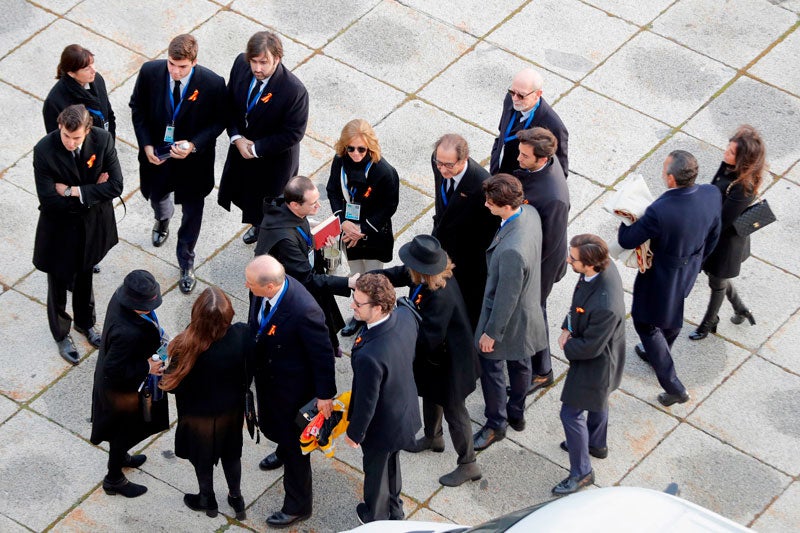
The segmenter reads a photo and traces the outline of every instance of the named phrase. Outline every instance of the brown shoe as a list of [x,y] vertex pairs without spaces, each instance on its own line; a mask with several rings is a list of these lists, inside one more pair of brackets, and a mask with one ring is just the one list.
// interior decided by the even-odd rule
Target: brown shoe
[[494,429],[484,425],[477,433],[473,435],[474,450],[479,451],[487,448],[494,443],[505,438],[505,429],[499,430]]

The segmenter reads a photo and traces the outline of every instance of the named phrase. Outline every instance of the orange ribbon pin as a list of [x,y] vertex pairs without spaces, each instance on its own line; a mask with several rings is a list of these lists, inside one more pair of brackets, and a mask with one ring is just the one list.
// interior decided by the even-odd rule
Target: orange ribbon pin
[[368,198],[370,196],[371,192],[371,187],[372,186],[368,187],[363,196],[364,198]]
[[199,93],[199,90],[195,89],[191,96],[187,99],[190,101],[196,101],[198,97]]
[[260,99],[261,101],[261,102],[265,104],[269,102],[269,101],[272,97],[273,96],[272,93],[268,93]]
[[276,331],[276,325],[272,325],[268,332],[268,336],[272,336],[275,335]]
[[585,313],[585,309],[581,307],[576,307],[576,311],[578,314],[582,314]]
[[90,158],[87,161],[87,166],[88,168],[92,168],[95,160],[96,159],[96,155],[94,154],[92,154]]

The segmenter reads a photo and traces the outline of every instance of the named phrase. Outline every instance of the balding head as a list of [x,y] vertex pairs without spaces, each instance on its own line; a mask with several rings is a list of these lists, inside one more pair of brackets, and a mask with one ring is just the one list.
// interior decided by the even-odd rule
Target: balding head
[[515,75],[509,92],[512,98],[512,103],[515,110],[520,111],[527,111],[533,108],[541,97],[543,85],[543,79],[540,73],[531,68],[524,68]]
[[285,278],[285,270],[282,264],[271,255],[261,255],[254,258],[247,266],[245,270],[246,286],[254,295],[268,298],[272,298],[280,289],[283,285]]

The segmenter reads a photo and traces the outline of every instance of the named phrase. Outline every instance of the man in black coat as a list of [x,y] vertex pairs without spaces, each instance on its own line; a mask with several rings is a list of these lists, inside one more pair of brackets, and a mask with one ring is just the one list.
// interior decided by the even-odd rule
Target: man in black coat
[[[582,234],[571,238],[568,260],[574,271],[580,275],[568,313],[563,323],[559,344],[570,364],[561,397],[562,404],[561,417],[566,437],[560,447],[569,453],[571,474],[551,491],[559,496],[573,493],[594,482],[594,476],[589,457],[605,458],[608,452],[607,445],[608,397],[620,385],[625,361],[625,308],[621,278],[614,264],[610,262],[606,243],[596,235]],[[583,416],[584,411],[588,411],[588,417]]]
[[69,335],[72,319],[66,312],[66,294],[69,289],[73,292],[73,309],[76,331],[86,336],[92,346],[100,346],[101,335],[94,329],[96,318],[92,284],[93,268],[118,241],[117,229],[112,200],[122,192],[123,179],[112,136],[108,132],[92,126],[91,116],[83,105],[72,105],[60,113],[58,120],[58,129],[45,136],[34,148],[33,165],[40,212],[35,239],[33,261],[35,267],[48,275],[47,311],[49,326],[62,358],[74,365],[79,363],[78,353]]
[[499,173],[511,173],[518,168],[517,161],[519,140],[516,135],[519,131],[536,127],[543,127],[551,131],[559,141],[556,156],[560,161],[565,179],[568,175],[568,132],[560,118],[542,96],[543,80],[541,74],[531,68],[525,68],[516,74],[504,100],[503,109],[499,125],[499,134],[494,143],[491,154],[490,172],[493,176]]
[[310,456],[302,454],[299,443],[301,428],[295,422],[299,409],[316,397],[316,405],[326,418],[330,416],[333,398],[336,393],[334,357],[321,309],[308,291],[295,279],[286,275],[283,267],[273,256],[261,255],[252,260],[245,269],[246,285],[251,292],[248,323],[256,342],[256,361],[254,374],[258,399],[258,420],[264,436],[277,443],[276,457],[285,467],[283,482],[285,494],[282,509],[267,517],[267,523],[274,527],[283,527],[308,518],[312,512],[312,480]]
[[221,180],[218,198],[218,204],[230,211],[231,202],[242,210],[242,222],[252,225],[242,238],[247,245],[256,242],[262,215],[262,200],[279,196],[290,178],[298,174],[300,142],[305,133],[308,115],[308,96],[305,87],[282,63],[283,47],[280,38],[271,31],[256,32],[249,40],[245,52],[237,57],[231,70],[227,87],[229,112],[227,130],[231,142]]
[[264,216],[261,223],[255,255],[269,254],[276,258],[284,267],[287,273],[300,282],[312,294],[324,313],[330,339],[336,355],[341,356],[338,338],[336,334],[345,324],[333,295],[348,296],[359,274],[349,278],[324,274],[324,259],[320,251],[315,251],[313,238],[307,217],[317,214],[320,206],[318,189],[308,177],[296,176],[290,180],[284,189],[282,198],[278,198],[264,205]]
[[[518,132],[519,144],[518,160],[520,168],[513,173],[522,183],[526,202],[534,207],[540,215],[542,230],[541,278],[541,305],[545,323],[547,323],[546,303],[554,284],[564,277],[566,270],[568,213],[570,208],[569,192],[559,160],[556,156],[558,141],[553,133],[544,128],[537,127]],[[546,347],[531,357],[532,371],[532,380],[528,395],[553,383],[548,327],[548,342]]]
[[435,144],[431,161],[435,187],[435,208],[432,235],[437,238],[455,265],[454,275],[458,282],[472,327],[476,327],[480,314],[487,274],[485,252],[498,228],[499,222],[484,205],[485,199],[481,185],[490,177],[488,172],[470,157],[467,141],[458,134],[445,134]]
[[144,64],[139,73],[130,102],[133,124],[139,147],[141,193],[150,201],[156,221],[152,233],[153,246],[159,247],[165,242],[169,233],[169,222],[174,213],[174,203],[182,204],[182,217],[176,252],[181,273],[179,287],[184,294],[190,293],[196,285],[194,270],[195,246],[199,237],[203,217],[204,199],[214,187],[214,164],[216,139],[224,128],[227,107],[224,80],[212,71],[197,64],[198,43],[192,35],[184,34],[173,38],[168,49],[168,59],[151,61]]
[[395,303],[395,290],[384,275],[370,273],[362,276],[357,281],[351,306],[357,319],[366,323],[354,342],[351,360],[353,377],[346,442],[354,448],[361,447],[363,451],[364,487],[364,502],[357,505],[356,514],[361,523],[387,519],[400,520],[404,518],[403,505],[400,496],[402,482],[398,451],[414,444],[416,431],[421,427],[417,394],[412,368],[419,325],[409,310],[403,307],[393,310]]

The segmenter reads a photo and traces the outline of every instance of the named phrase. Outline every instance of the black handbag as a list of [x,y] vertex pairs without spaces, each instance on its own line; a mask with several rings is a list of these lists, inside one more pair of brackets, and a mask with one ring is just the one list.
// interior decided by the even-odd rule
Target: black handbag
[[733,223],[734,228],[737,234],[741,236],[747,236],[756,231],[776,221],[776,217],[772,211],[766,199],[763,199],[751,205],[740,214]]
[[260,443],[260,433],[258,429],[258,424],[254,394],[249,387],[245,393],[245,411],[244,415],[247,429],[251,439],[255,439],[257,444]]

